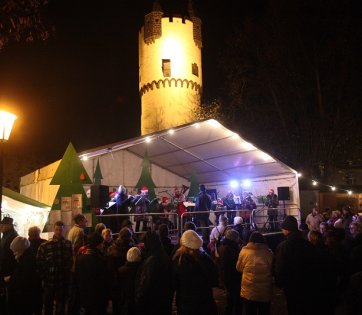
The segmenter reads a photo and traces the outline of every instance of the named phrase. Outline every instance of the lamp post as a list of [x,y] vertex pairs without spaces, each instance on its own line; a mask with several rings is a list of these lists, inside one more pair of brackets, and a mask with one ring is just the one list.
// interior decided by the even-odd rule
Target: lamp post
[[4,111],[0,111],[0,222],[2,219],[2,206],[3,184],[3,161],[4,155],[3,157],[4,149],[4,144],[8,141],[14,122],[17,117],[13,114]]

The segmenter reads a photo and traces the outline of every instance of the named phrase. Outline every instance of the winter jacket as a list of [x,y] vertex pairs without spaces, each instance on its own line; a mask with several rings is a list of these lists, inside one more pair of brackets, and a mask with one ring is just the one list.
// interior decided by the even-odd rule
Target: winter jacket
[[218,275],[216,266],[210,257],[204,252],[202,252],[198,255],[192,256],[186,253],[180,258],[178,251],[173,259],[173,275],[176,292],[177,315],[197,315],[201,314],[216,315],[217,311],[216,305],[213,296],[212,288],[218,286]]
[[135,283],[135,294],[136,312],[140,315],[156,314],[161,315],[171,315],[173,291],[172,282],[172,268],[170,259],[165,252],[158,235],[154,232],[147,232],[144,240],[145,248],[145,259],[138,272]]
[[76,284],[79,292],[80,302],[86,311],[93,310],[97,310],[97,314],[103,314],[106,310],[109,294],[108,288],[109,288],[108,284],[110,280],[110,272],[106,267],[105,259],[102,253],[96,249],[88,248],[83,254],[78,256],[76,260],[75,271]]
[[224,283],[226,289],[230,291],[235,291],[240,292],[241,278],[241,274],[237,271],[236,266],[240,250],[237,242],[227,239],[227,238],[223,240],[222,244],[219,248],[220,259],[221,269],[221,275],[222,283]]
[[272,274],[273,254],[266,244],[249,242],[241,251],[235,268],[242,274],[241,288],[240,295],[245,299],[258,302],[269,302],[272,297]]

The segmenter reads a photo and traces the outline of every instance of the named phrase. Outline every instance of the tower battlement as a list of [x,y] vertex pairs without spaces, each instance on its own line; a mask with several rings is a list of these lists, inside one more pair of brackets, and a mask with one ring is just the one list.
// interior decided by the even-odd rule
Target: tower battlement
[[142,106],[141,129],[142,135],[173,127],[193,121],[193,114],[201,102],[202,81],[201,60],[202,37],[201,32],[201,19],[195,16],[192,6],[189,1],[187,15],[185,12],[177,13],[163,10],[158,1],[156,1],[151,12],[145,15],[144,24],[139,33],[139,88]]

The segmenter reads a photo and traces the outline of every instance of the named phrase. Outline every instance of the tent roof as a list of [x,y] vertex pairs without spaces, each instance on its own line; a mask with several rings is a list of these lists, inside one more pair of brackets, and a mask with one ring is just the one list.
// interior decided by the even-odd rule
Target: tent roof
[[5,196],[21,203],[22,203],[39,208],[47,209],[51,207],[50,206],[43,203],[37,201],[26,196],[9,189],[5,187],[3,187],[3,196]]
[[251,179],[290,174],[298,174],[295,170],[274,158],[247,141],[242,137],[228,129],[212,118],[204,121],[196,122],[132,139],[80,153],[81,158],[90,158],[119,150],[127,150],[143,158],[146,149],[150,162],[180,176],[189,179],[192,173],[196,174],[199,182],[210,183],[224,182],[234,179]]

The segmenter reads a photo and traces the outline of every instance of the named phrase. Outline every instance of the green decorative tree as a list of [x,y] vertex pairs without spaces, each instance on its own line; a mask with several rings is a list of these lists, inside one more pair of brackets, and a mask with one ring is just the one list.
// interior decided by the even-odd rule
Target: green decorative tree
[[155,189],[156,186],[153,181],[151,175],[151,164],[149,160],[147,150],[145,152],[144,158],[141,165],[142,165],[142,170],[141,175],[136,185],[139,191],[144,185],[148,188],[148,192],[149,200],[154,200],[152,199],[156,198]]
[[[92,184],[92,182],[86,171],[75,150],[71,142],[69,144],[59,165],[49,185],[60,185],[59,189],[53,203],[48,219],[47,223],[44,228],[44,232],[49,231],[49,225],[55,222],[51,222],[58,219],[65,221],[66,225],[70,225],[70,221],[74,213],[72,212],[76,208],[80,212],[85,214],[87,213],[91,215],[92,220],[92,224],[96,224],[93,213],[86,208],[87,202],[87,197],[83,187],[84,184]],[[71,199],[75,195],[80,195],[82,200]],[[64,202],[68,202],[67,211],[64,211]],[[63,210],[62,207],[62,201],[63,203]]]
[[188,192],[188,197],[196,197],[198,195],[199,191],[199,182],[195,173],[192,173],[189,179],[190,183],[189,194]]
[[99,160],[97,162],[96,168],[94,174],[94,185],[101,185],[101,181],[103,178],[100,167]]

